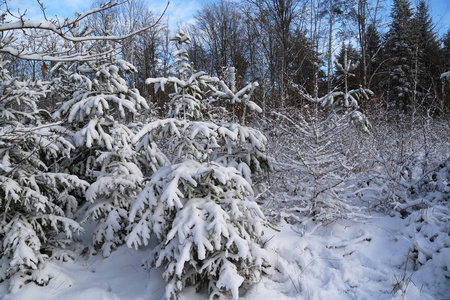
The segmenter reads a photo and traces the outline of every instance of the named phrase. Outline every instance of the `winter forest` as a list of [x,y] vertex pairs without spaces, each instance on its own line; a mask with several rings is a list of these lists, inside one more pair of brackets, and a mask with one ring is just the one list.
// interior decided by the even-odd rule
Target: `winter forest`
[[0,35],[0,299],[152,299],[450,299],[450,28],[441,28],[431,13],[433,0],[206,0],[190,21],[174,25],[167,16],[174,7],[169,1],[163,10],[154,10],[146,0],[92,1],[91,10],[73,12],[72,18],[57,18],[47,13],[45,0],[38,0],[33,4],[41,10],[39,19],[30,19],[26,11],[12,9],[10,0],[1,0]]

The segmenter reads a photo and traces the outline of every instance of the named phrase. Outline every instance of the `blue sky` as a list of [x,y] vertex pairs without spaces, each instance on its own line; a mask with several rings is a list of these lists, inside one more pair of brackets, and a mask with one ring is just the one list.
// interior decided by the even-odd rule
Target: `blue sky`
[[440,35],[444,34],[450,27],[450,1],[448,0],[429,0],[429,4],[431,8],[431,12],[433,19],[433,20],[436,25],[436,30],[439,31]]
[[[75,12],[88,10],[91,6],[92,0],[42,0],[46,9],[47,17],[53,17],[56,15],[62,18],[73,17]],[[213,0],[171,0],[167,13],[171,25],[175,26],[192,19],[196,11],[201,7],[202,3],[208,2]],[[436,29],[441,37],[450,27],[450,0],[429,0],[433,20],[436,25]],[[43,19],[39,6],[35,0],[8,0],[9,5],[12,10],[16,12],[18,8],[23,12],[26,8],[28,18],[35,20]],[[157,14],[163,11],[168,1],[160,0],[148,0],[149,7]],[[410,0],[414,4],[419,0]],[[390,4],[386,6],[390,11]]]
[[[81,12],[89,10],[93,1],[89,0],[42,0],[46,9],[46,14],[49,19],[56,15],[61,19],[73,17],[76,11]],[[197,10],[201,8],[202,3],[209,1],[207,0],[170,0],[170,4],[166,14],[169,18],[171,23],[175,25],[193,18],[193,16]],[[42,13],[36,0],[8,0],[8,5],[13,12],[17,12],[17,8],[22,12],[27,10],[27,16],[29,19],[38,20],[42,20]],[[168,1],[160,0],[147,0],[149,6],[155,14],[162,13]]]

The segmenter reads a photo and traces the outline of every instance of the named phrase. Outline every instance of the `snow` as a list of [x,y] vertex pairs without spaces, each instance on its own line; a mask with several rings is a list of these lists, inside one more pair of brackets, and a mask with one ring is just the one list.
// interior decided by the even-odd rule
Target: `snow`
[[146,255],[144,251],[138,252],[129,249],[125,247],[122,247],[111,254],[110,258],[103,260],[100,256],[92,257],[87,260],[82,259],[77,260],[75,264],[65,263],[54,263],[54,271],[58,274],[46,287],[40,287],[34,284],[27,284],[16,294],[5,295],[4,285],[0,286],[0,295],[4,295],[2,300],[15,299],[45,299],[49,300],[66,299],[74,300],[79,299],[89,300],[94,299],[146,299],[150,298],[161,299],[164,292],[164,282],[158,270],[153,270],[149,272],[141,267],[141,261]]
[[[296,226],[283,223],[276,227],[280,232],[265,228],[265,235],[270,256],[271,274],[249,289],[246,294],[240,293],[242,300],[275,299],[401,299],[404,292],[404,299],[441,299],[450,296],[450,287],[448,280],[441,273],[450,267],[450,252],[447,248],[437,261],[433,260],[415,270],[411,267],[412,262],[406,263],[412,241],[406,233],[409,220],[374,213],[370,219],[352,220],[343,220],[315,230],[308,226],[302,236]],[[89,300],[106,299],[161,299],[166,284],[161,277],[162,270],[157,268],[147,271],[141,265],[141,260],[147,256],[151,246],[138,251],[121,246],[104,261],[100,256],[93,256],[88,259],[78,258],[75,263],[61,262],[54,262],[54,268],[61,274],[49,282],[48,286],[40,287],[33,283],[28,284],[15,293],[6,295],[7,287],[5,283],[0,283],[0,295],[4,295],[2,300],[79,299]],[[180,299],[207,299],[206,293],[197,293],[189,287],[181,293]],[[240,278],[226,278],[238,287]]]
[[450,71],[442,73],[440,78],[443,79],[445,78],[450,79]]
[[237,300],[239,296],[238,289],[244,281],[244,280],[245,279],[240,276],[236,276],[236,268],[234,264],[227,262],[226,262],[222,268],[220,274],[220,278],[218,282],[217,283],[217,287],[220,288],[230,287],[233,298],[233,299]]

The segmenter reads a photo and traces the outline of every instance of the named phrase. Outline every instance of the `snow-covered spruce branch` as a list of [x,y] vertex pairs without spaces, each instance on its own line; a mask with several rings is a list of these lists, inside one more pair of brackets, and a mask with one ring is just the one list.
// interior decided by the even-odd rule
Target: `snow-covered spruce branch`
[[136,156],[130,148],[125,147],[115,152],[105,152],[96,160],[103,165],[103,170],[96,172],[97,180],[89,186],[85,193],[87,201],[91,204],[85,214],[84,223],[91,221],[97,221],[94,229],[92,233],[92,240],[93,252],[101,250],[104,257],[108,257],[115,248],[124,243],[124,239],[128,231],[128,215],[133,201],[137,196],[138,192],[142,190],[143,175],[134,158]]
[[[20,130],[18,130],[19,134],[15,137],[13,136],[17,133],[13,131],[11,133],[12,138],[5,140],[0,137],[0,141],[4,142],[3,146],[7,147],[15,144],[19,144],[25,141],[29,144],[34,144],[34,148],[22,154],[20,159],[13,164],[10,164],[9,157],[9,152],[0,164],[0,168],[8,174],[12,174],[26,162],[32,160],[36,153],[46,151],[46,157],[53,157],[54,159],[58,156],[57,152],[62,152],[58,154],[68,157],[70,150],[74,148],[74,146],[60,135],[63,130],[65,130],[58,126],[41,126],[39,129],[31,130],[22,135],[20,134]],[[44,169],[50,169],[50,167],[44,167]]]
[[161,168],[154,175],[131,208],[130,219],[134,227],[127,237],[127,246],[138,248],[149,243],[150,235],[155,235],[161,242],[148,257],[148,267],[165,265],[164,279],[168,282],[165,299],[176,299],[180,291],[188,284],[198,287],[205,285],[212,297],[221,295],[226,291],[230,292],[234,300],[238,298],[238,289],[245,280],[255,280],[259,277],[267,257],[256,241],[260,239],[263,233],[263,215],[256,203],[248,197],[252,195],[252,188],[246,179],[233,167],[225,167],[213,162],[207,165],[188,159],[182,163]]
[[54,123],[45,124],[31,128],[27,127],[21,127],[5,126],[0,129],[0,141],[3,143],[12,143],[22,141],[27,138],[27,135],[32,134],[39,136],[39,135],[44,136],[49,136],[47,132],[40,131],[45,128],[49,128],[51,129],[56,127],[60,128],[59,126],[62,122],[52,122]]
[[175,160],[190,158],[194,158],[203,161],[215,160],[226,165],[233,165],[244,162],[254,170],[260,170],[264,167],[262,164],[265,159],[265,144],[267,141],[264,135],[257,130],[234,123],[225,123],[215,124],[210,122],[190,121],[176,119],[172,119],[157,120],[146,125],[134,136],[132,141],[136,146],[136,151],[148,151],[150,148],[153,155],[157,155],[155,142],[162,139],[172,139],[171,147],[172,153],[176,156]]
[[68,79],[69,83],[73,85],[73,90],[68,101],[63,102],[53,115],[55,119],[63,120],[76,130],[73,136],[74,142],[77,146],[85,146],[88,148],[98,145],[105,146],[108,151],[113,150],[113,145],[120,141],[114,141],[112,137],[112,128],[121,126],[123,130],[127,131],[120,121],[125,119],[127,114],[136,114],[139,108],[143,108],[148,109],[148,105],[145,99],[140,95],[138,90],[130,88],[126,85],[126,81],[120,76],[119,71],[127,72],[131,72],[135,70],[130,64],[118,59],[115,63],[103,64],[96,66],[92,65],[86,67],[90,73],[93,68],[100,69],[95,74],[94,80],[91,80],[85,76],[78,74],[69,75]]
[[343,99],[343,107],[358,107],[358,102],[362,95],[365,99],[369,99],[369,96],[373,96],[373,92],[369,89],[361,87],[358,89],[351,90],[347,92],[342,91],[334,90],[321,97],[315,97],[305,92],[297,85],[293,84],[300,96],[301,96],[306,100],[311,103],[316,103],[320,104],[325,107],[325,106],[329,106],[334,104]]

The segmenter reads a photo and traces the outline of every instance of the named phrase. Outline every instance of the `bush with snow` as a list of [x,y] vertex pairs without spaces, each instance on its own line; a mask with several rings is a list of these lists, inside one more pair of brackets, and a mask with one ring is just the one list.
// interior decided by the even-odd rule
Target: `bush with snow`
[[373,92],[363,88],[349,90],[347,80],[358,64],[352,64],[345,56],[344,64],[335,63],[343,75],[344,91],[335,90],[321,97],[310,95],[301,90],[297,91],[309,103],[300,109],[282,113],[274,111],[268,122],[268,126],[276,140],[272,143],[277,156],[274,163],[277,177],[282,181],[277,188],[281,190],[284,200],[281,196],[273,203],[277,206],[278,216],[287,220],[306,223],[311,219],[322,225],[333,222],[339,219],[353,216],[360,209],[350,204],[348,200],[348,194],[344,187],[349,178],[360,170],[363,159],[361,155],[366,148],[364,144],[366,139],[370,134],[371,125],[365,115],[358,110],[358,100],[362,97],[367,97]]
[[450,213],[448,203],[450,199],[450,162],[448,158],[447,161],[442,162],[436,167],[425,174],[412,188],[415,192],[415,197],[404,203],[398,203],[396,209],[409,213],[406,220],[409,224],[403,233],[411,240],[411,247],[412,259],[418,267],[425,264],[430,260],[435,261],[436,265],[442,267],[447,277],[450,275],[450,271],[448,263],[443,263],[450,250]]

